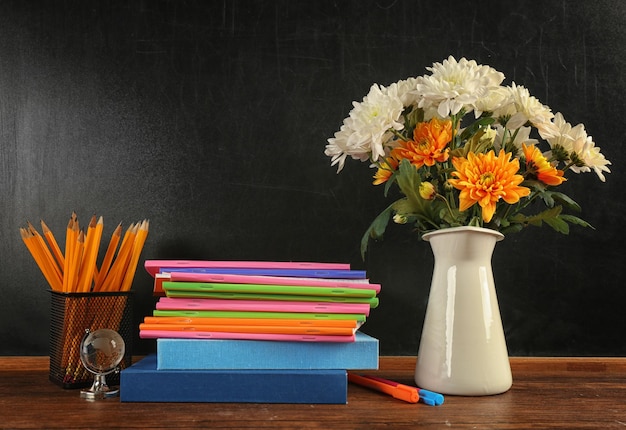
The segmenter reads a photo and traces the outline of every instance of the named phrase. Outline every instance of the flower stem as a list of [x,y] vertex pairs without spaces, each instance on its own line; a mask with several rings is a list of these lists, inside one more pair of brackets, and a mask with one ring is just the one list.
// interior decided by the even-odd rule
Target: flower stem
[[452,209],[449,203],[449,200],[444,196],[438,193],[435,196],[435,198],[439,198],[441,200],[445,203],[447,208],[449,212],[451,217],[454,218],[454,214]]

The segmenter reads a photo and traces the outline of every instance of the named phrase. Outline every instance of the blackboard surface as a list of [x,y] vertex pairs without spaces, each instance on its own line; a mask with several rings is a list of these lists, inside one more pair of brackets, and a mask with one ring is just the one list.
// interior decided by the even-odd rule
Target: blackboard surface
[[[566,237],[543,227],[508,237],[497,245],[492,263],[510,355],[626,355],[623,308],[626,302],[624,263],[623,191],[626,185],[621,163],[624,159],[626,4],[622,0],[572,1],[334,1],[73,1],[29,2],[0,0],[0,309],[0,355],[47,355],[50,292],[21,240],[18,227],[43,219],[53,231],[63,231],[73,210],[85,224],[93,213],[104,216],[106,238],[116,226],[150,218],[150,233],[141,259],[205,259],[339,261],[367,270],[372,280],[383,284],[380,307],[374,310],[363,331],[381,340],[381,355],[416,355],[434,261],[429,246],[398,226],[391,228],[383,242],[374,243],[364,262],[359,255],[359,239],[375,215],[387,205],[381,189],[371,186],[371,169],[353,161],[338,175],[323,152],[326,141],[337,130],[355,100],[360,100],[374,82],[384,85],[427,72],[424,68],[453,54],[495,67],[553,109],[564,113],[571,124],[582,123],[613,165],[605,184],[592,175],[572,179],[566,186],[596,230],[576,228]],[[136,324],[153,309],[151,278],[140,269],[134,282]],[[155,343],[136,339],[135,354],[151,351]]]

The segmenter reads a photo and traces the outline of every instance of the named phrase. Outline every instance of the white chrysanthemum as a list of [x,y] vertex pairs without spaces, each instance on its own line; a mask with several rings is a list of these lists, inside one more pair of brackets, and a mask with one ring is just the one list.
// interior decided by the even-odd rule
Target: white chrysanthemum
[[602,182],[606,180],[603,172],[609,173],[611,172],[607,165],[611,165],[611,162],[605,158],[605,156],[600,152],[601,150],[600,148],[595,146],[591,136],[588,136],[587,140],[587,144],[581,154],[581,157],[585,164],[593,170]]
[[556,135],[546,140],[552,148],[559,146],[565,149],[568,153],[577,152],[574,148],[576,146],[581,147],[586,139],[587,135],[583,125],[580,124],[572,128],[571,124],[566,121],[561,113],[557,113],[554,118],[554,123],[557,133]]
[[348,142],[349,137],[353,134],[353,131],[343,123],[340,130],[336,132],[332,138],[327,139],[328,144],[326,146],[325,151],[325,155],[331,157],[331,166],[338,165],[338,169],[337,172],[340,172],[343,168],[347,157],[354,149],[349,147]]
[[583,166],[572,166],[570,169],[576,173],[589,172],[593,170],[604,183],[605,179],[603,172],[611,173],[607,166],[612,164],[600,151],[600,147],[596,147],[591,136],[588,136],[583,124],[579,124],[574,127],[566,121],[561,113],[556,113],[554,120],[554,124],[559,134],[547,140],[551,147],[560,146],[570,154],[574,153],[581,160],[586,164]]
[[507,87],[511,104],[505,104],[502,110],[496,112],[494,116],[512,115],[506,125],[510,129],[516,129],[529,123],[533,125],[538,131],[541,137],[545,139],[556,135],[557,133],[555,126],[551,121],[554,116],[549,107],[544,105],[536,98],[530,95],[528,89],[522,86],[517,86],[514,82],[511,87]]
[[386,155],[385,144],[394,136],[388,130],[393,129],[399,130],[404,127],[398,120],[403,110],[403,105],[398,95],[398,90],[397,86],[386,88],[374,84],[362,102],[353,102],[353,108],[338,132],[333,137],[328,139],[325,151],[326,155],[331,157],[331,165],[338,164],[338,172],[342,170],[347,156],[363,161],[370,160],[375,161]]
[[413,104],[417,104],[417,95],[415,92],[417,86],[418,80],[417,78],[407,78],[409,79],[399,81],[390,85],[386,88],[382,90],[387,93],[390,92],[400,99],[400,100],[405,108]]
[[397,89],[387,87],[384,91],[375,83],[361,103],[353,102],[353,108],[345,122],[354,132],[348,139],[348,144],[352,147],[362,147],[369,146],[369,151],[372,162],[385,155],[384,144],[390,135],[388,130],[392,129],[399,130],[403,128],[403,124],[398,121],[403,110],[403,105],[397,94]]
[[503,87],[498,87],[492,89],[484,96],[476,100],[474,104],[474,112],[475,118],[479,118],[484,112],[493,112],[500,109],[510,101],[510,99],[507,90]]
[[[538,143],[537,139],[530,138],[530,134],[533,129],[530,127],[520,127],[517,132],[506,129],[506,144],[509,145],[513,136],[513,144],[517,149],[522,150],[522,144],[530,145]],[[503,149],[503,140],[505,133],[505,128],[499,124],[495,124],[494,127],[496,131],[496,136],[494,142],[494,147],[497,153],[501,149]]]
[[475,109],[477,101],[486,96],[490,90],[497,88],[504,79],[504,74],[488,66],[479,65],[473,60],[469,61],[463,57],[458,62],[451,56],[441,63],[434,63],[428,70],[433,73],[429,76],[422,76],[417,84],[417,90],[419,98],[418,106],[425,109],[436,107],[439,117],[444,117],[457,114],[463,108],[469,112]]

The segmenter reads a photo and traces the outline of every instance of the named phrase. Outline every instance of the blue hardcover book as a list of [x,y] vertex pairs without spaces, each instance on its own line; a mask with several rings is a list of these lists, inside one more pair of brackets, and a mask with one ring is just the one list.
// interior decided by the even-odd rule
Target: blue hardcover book
[[253,369],[323,369],[368,370],[378,369],[379,349],[379,340],[357,330],[354,342],[311,342],[247,340],[191,339],[157,339],[157,365],[159,370],[193,370],[197,369],[212,370]]
[[340,404],[347,404],[347,372],[343,370],[237,370],[227,371],[205,370],[157,370],[155,355],[150,355],[120,372],[120,402],[168,402],[275,403]]

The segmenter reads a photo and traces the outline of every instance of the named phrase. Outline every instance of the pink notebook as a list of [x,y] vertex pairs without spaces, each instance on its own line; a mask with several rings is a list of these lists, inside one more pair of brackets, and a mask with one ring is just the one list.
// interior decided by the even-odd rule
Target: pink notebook
[[193,339],[228,339],[251,340],[291,341],[306,342],[355,342],[355,335],[306,335],[284,334],[246,333],[208,332],[204,332],[196,331],[192,332],[160,330],[140,330],[140,337],[146,339],[170,338]]
[[265,261],[216,261],[194,260],[146,260],[144,265],[149,274],[153,276],[163,267],[176,268],[243,268],[266,269],[306,269],[329,270],[350,270],[350,265],[346,263],[329,263],[307,262],[287,262]]
[[242,300],[220,299],[202,299],[161,297],[156,305],[156,310],[197,310],[240,311],[283,312],[328,313],[362,314],[369,316],[370,308],[370,304],[350,303],[335,303],[283,301],[261,300]]

